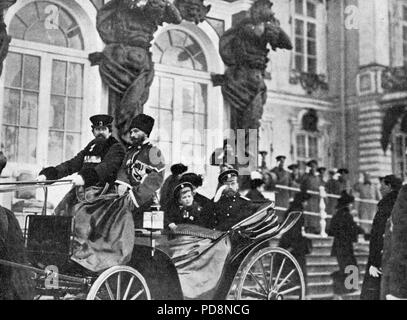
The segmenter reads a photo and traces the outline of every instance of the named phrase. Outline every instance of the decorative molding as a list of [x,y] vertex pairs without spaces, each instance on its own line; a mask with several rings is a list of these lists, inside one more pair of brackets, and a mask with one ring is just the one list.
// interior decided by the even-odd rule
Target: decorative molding
[[297,70],[292,70],[290,76],[289,82],[294,85],[301,84],[302,87],[309,95],[318,90],[328,91],[329,87],[326,81],[326,76],[322,74],[317,74],[299,71]]

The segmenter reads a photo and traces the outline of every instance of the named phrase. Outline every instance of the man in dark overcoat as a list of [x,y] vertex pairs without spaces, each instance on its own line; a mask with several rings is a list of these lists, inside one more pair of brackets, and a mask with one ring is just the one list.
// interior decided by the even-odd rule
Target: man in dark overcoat
[[389,175],[384,178],[381,184],[381,194],[383,195],[383,199],[378,203],[376,216],[374,218],[371,233],[369,252],[369,257],[362,289],[361,300],[380,300],[380,287],[382,275],[382,257],[386,224],[391,215],[392,210],[396,201],[401,185],[401,180],[393,175]]

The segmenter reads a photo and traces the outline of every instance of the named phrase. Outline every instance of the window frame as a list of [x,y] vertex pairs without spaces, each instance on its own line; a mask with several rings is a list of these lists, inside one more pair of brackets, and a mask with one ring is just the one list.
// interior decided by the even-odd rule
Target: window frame
[[[305,166],[306,163],[312,160],[316,160],[320,165],[323,161],[322,143],[323,137],[320,133],[314,132],[316,133],[306,131],[304,130],[299,130],[295,132],[294,137],[294,156],[295,162],[300,164],[300,170],[301,170],[305,171],[306,167]],[[315,138],[317,141],[317,149],[318,147],[317,154],[318,152],[317,157],[310,157],[309,154],[310,153],[309,142],[310,138]],[[298,141],[298,137],[300,136],[304,136],[305,138],[305,150],[306,156],[301,158],[298,154],[299,148]],[[302,169],[301,167],[301,163],[304,163],[304,167]]]
[[[318,33],[319,28],[318,15],[318,2],[311,0],[303,0],[303,7],[302,14],[296,13],[296,0],[293,0],[292,11],[292,32],[294,41],[293,42],[293,49],[292,54],[293,68],[295,71],[302,72],[318,74],[319,72],[319,61],[320,63],[318,40],[319,42]],[[307,5],[309,2],[315,6],[315,18],[307,15]],[[308,24],[313,24],[315,28],[315,38],[308,37]],[[297,35],[296,30],[297,21],[301,21],[303,24],[302,36],[300,37]],[[315,46],[315,55],[309,54],[308,49],[308,42],[310,41],[314,42]],[[303,51],[301,54],[295,50],[297,50],[297,38],[301,38],[303,42]],[[315,59],[315,72],[310,71],[309,64],[309,59]],[[301,56],[303,60],[302,65],[302,69],[297,68],[297,64],[296,62],[297,56]]]
[[402,49],[401,47],[403,65],[407,67],[407,16],[405,18],[404,13],[406,13],[407,14],[407,5],[402,3],[401,6],[401,17],[400,21],[401,21],[400,25],[401,39],[401,43]]
[[[86,51],[72,49],[17,39],[13,39],[10,45],[9,52],[20,54],[25,54],[40,57],[40,74],[38,114],[42,116],[38,116],[37,146],[36,163],[9,162],[10,168],[16,168],[20,169],[23,164],[24,170],[35,171],[48,165],[48,146],[49,124],[49,113],[51,105],[52,60],[59,60],[83,64],[83,90],[84,94],[83,99],[82,117],[80,125],[80,148],[86,144],[86,135],[83,130],[87,125],[86,119],[88,115],[86,107],[89,103],[89,97],[90,83],[89,79],[90,63]],[[4,101],[4,93],[5,87],[4,76],[0,78],[0,101]],[[3,127],[3,112],[4,108],[0,108],[1,127]],[[0,130],[0,139],[2,139],[2,130]]]
[[[407,174],[407,133],[404,133],[399,130],[399,125],[398,128],[393,132],[392,137],[392,169],[395,175],[400,177],[404,180]],[[402,152],[401,158],[398,154],[398,146],[397,141],[398,137],[402,139],[402,145],[401,154]],[[404,164],[403,165],[404,170],[401,171],[400,164]]]

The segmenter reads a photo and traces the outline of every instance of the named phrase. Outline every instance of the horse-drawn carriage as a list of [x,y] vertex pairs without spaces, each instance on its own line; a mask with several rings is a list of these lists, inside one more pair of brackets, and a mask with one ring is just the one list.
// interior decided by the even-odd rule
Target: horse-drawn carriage
[[[191,295],[186,294],[189,282],[198,280],[193,286],[195,290],[205,291],[205,295],[193,293],[192,298],[222,300],[228,299],[245,300],[300,300],[305,298],[305,286],[304,279],[300,266],[290,253],[280,248],[274,247],[269,243],[272,239],[287,232],[300,218],[301,212],[292,212],[283,224],[279,224],[275,212],[273,203],[264,205],[250,217],[231,228],[228,232],[221,232],[185,225],[172,232],[161,231],[162,223],[157,226],[153,218],[163,216],[159,211],[152,211],[147,213],[151,223],[147,223],[146,229],[135,231],[136,242],[130,261],[125,265],[118,265],[99,273],[95,273],[78,266],[70,260],[75,218],[44,215],[31,215],[27,217],[24,234],[26,252],[29,263],[18,263],[0,258],[0,266],[26,272],[35,283],[35,294],[37,299],[45,296],[57,299],[120,300],[176,300],[191,299]],[[171,244],[175,241],[178,246],[184,242],[177,241],[182,237],[195,240],[188,250],[172,250]],[[208,267],[213,259],[218,259],[212,263],[216,268]]]

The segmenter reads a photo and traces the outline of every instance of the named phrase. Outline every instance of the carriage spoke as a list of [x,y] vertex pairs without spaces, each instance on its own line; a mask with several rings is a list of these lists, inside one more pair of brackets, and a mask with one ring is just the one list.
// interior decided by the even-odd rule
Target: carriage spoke
[[278,283],[277,290],[280,290],[281,286],[282,288],[283,286],[294,273],[295,271],[295,269],[293,270],[288,274],[286,278],[284,278],[282,282],[279,285]]
[[264,281],[266,286],[267,292],[270,290],[267,277],[264,265],[261,257],[259,260],[261,267],[263,275]]
[[253,271],[249,271],[250,274],[253,278],[263,291],[266,295],[268,293],[260,282],[257,278],[252,272]]
[[297,286],[286,290],[282,292],[279,292],[280,295],[284,295],[290,293],[301,289],[301,286]]
[[108,285],[108,280],[106,280],[105,285],[106,288],[108,292],[109,296],[111,300],[115,300],[115,299],[109,284]]
[[284,259],[282,263],[277,276],[275,280],[274,287],[276,287],[280,278],[282,272],[287,258],[284,258]]
[[135,276],[131,276],[133,277],[131,278],[126,290],[126,291],[123,297],[123,300],[127,300],[128,295],[130,291],[132,285],[135,278]]
[[254,291],[244,287],[243,290],[252,294],[253,295],[260,297],[264,299],[267,299],[267,296],[264,294],[257,292]]
[[118,276],[117,283],[117,287],[116,300],[120,300],[121,286],[121,274],[119,271]]
[[129,300],[133,300],[132,301],[137,299],[144,291],[144,288],[142,289],[134,296]]
[[273,272],[274,258],[274,254],[271,253],[270,258],[270,274],[269,285],[269,289],[272,289],[273,285],[272,287],[273,277]]

